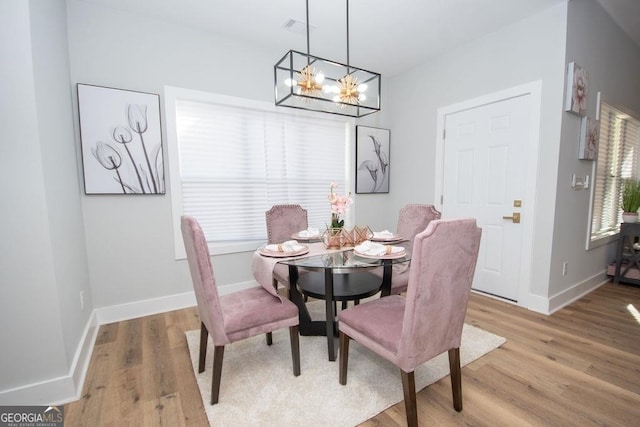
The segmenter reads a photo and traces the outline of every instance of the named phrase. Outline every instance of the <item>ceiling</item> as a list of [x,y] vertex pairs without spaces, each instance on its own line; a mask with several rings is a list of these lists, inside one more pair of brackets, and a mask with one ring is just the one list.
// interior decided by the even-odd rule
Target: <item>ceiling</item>
[[[390,76],[411,68],[441,53],[567,0],[351,0],[349,5],[350,25],[350,64]],[[305,0],[80,0],[88,3],[97,4],[110,8],[139,13],[164,21],[184,25],[281,52],[274,59],[274,64],[289,48],[306,52]],[[312,28],[310,36],[310,53],[316,56],[347,63],[346,0],[309,0],[309,21]],[[597,0],[620,26],[628,28],[628,32],[640,46],[640,0]],[[302,23],[302,32],[295,32],[284,27],[286,22],[292,19]]]

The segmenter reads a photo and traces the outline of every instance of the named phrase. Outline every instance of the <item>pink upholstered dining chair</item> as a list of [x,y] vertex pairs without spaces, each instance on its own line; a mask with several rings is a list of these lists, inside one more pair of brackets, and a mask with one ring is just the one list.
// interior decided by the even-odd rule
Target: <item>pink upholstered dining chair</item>
[[399,212],[396,233],[404,238],[409,240],[411,246],[415,236],[419,233],[425,230],[429,223],[433,220],[440,219],[442,214],[431,204],[406,204]]
[[284,242],[291,239],[292,234],[308,229],[308,221],[307,210],[296,204],[282,204],[272,206],[269,210],[265,212],[267,231],[268,243],[275,244]]
[[433,220],[425,230],[415,237],[411,268],[406,296],[392,295],[352,307],[339,313],[340,350],[339,359],[339,383],[346,386],[347,376],[349,340],[353,339],[399,367],[401,372],[408,426],[417,426],[417,415],[414,370],[423,363],[446,351],[449,357],[454,407],[456,411],[462,411],[462,396],[460,358],[460,347],[463,326],[480,244],[481,229],[477,227],[475,219]]
[[195,218],[188,216],[181,216],[181,228],[194,288],[201,325],[199,357],[199,372],[204,372],[208,336],[211,335],[214,346],[213,374],[211,397],[211,405],[218,402],[225,345],[247,338],[265,333],[270,335],[272,331],[285,327],[289,327],[294,376],[300,376],[299,334],[298,328],[299,320],[297,307],[291,302],[278,296],[274,290],[273,294],[261,287],[247,289],[219,297],[207,243],[203,231]]
[[[419,233],[425,230],[430,222],[441,218],[441,214],[433,205],[427,204],[408,204],[400,209],[397,224],[396,234],[408,240],[407,247],[410,251],[413,246],[413,239]],[[397,264],[393,266],[393,270],[391,288],[391,294],[398,294],[406,291],[409,277],[410,265],[404,264]],[[383,269],[377,269],[374,273],[382,278]]]
[[[292,234],[308,229],[308,221],[307,210],[296,204],[282,204],[272,206],[272,208],[265,212],[268,242],[270,244],[277,244],[291,239]],[[289,289],[290,285],[288,265],[276,264],[273,270],[273,285],[276,290],[279,282],[286,288]]]

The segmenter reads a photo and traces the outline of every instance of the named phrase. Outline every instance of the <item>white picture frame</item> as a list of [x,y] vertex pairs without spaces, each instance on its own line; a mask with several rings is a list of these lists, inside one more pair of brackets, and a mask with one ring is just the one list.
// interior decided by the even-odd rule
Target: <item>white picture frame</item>
[[165,194],[164,167],[160,115],[160,104],[159,95],[141,92],[77,83],[77,90],[85,194],[109,194],[132,195]]
[[592,117],[586,116],[582,118],[581,125],[581,131],[578,158],[582,160],[596,160],[598,151],[599,135],[599,121]]
[[587,97],[589,89],[588,77],[586,71],[574,62],[570,62],[567,67],[566,97],[565,100],[565,111],[570,112],[579,116],[585,116],[587,112]]

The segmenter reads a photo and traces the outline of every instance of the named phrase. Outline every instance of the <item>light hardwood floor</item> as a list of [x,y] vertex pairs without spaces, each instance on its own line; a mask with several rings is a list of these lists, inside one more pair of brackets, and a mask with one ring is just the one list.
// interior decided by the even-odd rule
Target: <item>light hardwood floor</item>
[[[507,338],[507,342],[500,348],[462,368],[463,412],[453,411],[449,376],[418,393],[418,413],[420,425],[429,426],[633,426],[640,425],[640,313],[640,287],[607,284],[549,317],[473,293],[468,308],[466,322]],[[100,327],[81,399],[65,406],[65,426],[207,426],[207,421],[190,362],[184,331],[199,328],[195,307]],[[404,406],[401,402],[362,424],[362,426],[405,426]]]

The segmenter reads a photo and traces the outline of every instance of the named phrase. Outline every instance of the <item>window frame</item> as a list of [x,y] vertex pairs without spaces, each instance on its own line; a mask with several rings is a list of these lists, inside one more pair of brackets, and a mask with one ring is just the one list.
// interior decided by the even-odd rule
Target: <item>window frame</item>
[[[620,230],[619,222],[614,229],[596,234],[592,231],[595,207],[595,197],[597,178],[597,167],[600,160],[600,155],[597,156],[596,161],[592,162],[591,174],[592,178],[590,187],[590,200],[588,218],[586,246],[586,250],[593,249],[608,244],[617,240]],[[602,119],[602,107],[604,103],[617,114],[619,113],[627,115],[631,119],[636,122],[638,128],[638,132],[636,144],[636,163],[635,178],[640,179],[640,120],[633,115],[626,112],[621,108],[605,102],[601,101],[597,107],[598,109],[596,116],[600,122]],[[602,131],[600,134],[599,149],[602,143]]]
[[[183,214],[181,173],[180,172],[180,158],[177,129],[176,112],[176,102],[180,99],[187,99],[191,101],[208,102],[227,105],[234,107],[251,108],[291,116],[298,116],[318,118],[317,114],[301,110],[284,111],[269,102],[218,94],[209,92],[168,86],[164,86],[164,93],[167,140],[167,153],[169,174],[168,181],[170,192],[175,260],[186,259],[186,254],[181,233],[180,218]],[[353,185],[352,177],[353,173],[352,167],[353,161],[355,119],[346,117],[341,117],[333,120],[343,121],[345,125],[345,189],[351,189]],[[208,241],[209,250],[211,255],[229,254],[254,251],[264,244],[265,240],[245,240],[247,241],[215,242]],[[355,217],[355,209],[351,209],[347,214],[348,221]]]

